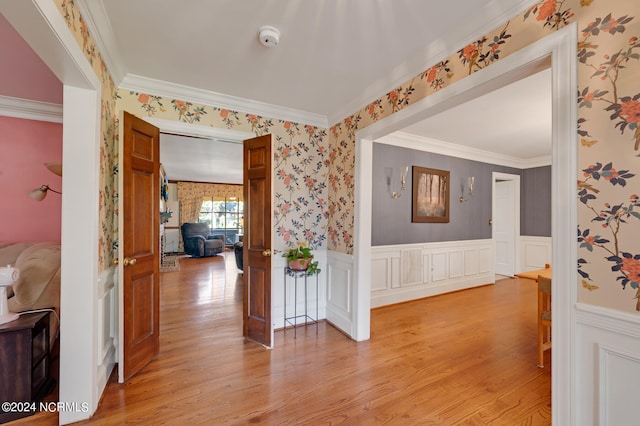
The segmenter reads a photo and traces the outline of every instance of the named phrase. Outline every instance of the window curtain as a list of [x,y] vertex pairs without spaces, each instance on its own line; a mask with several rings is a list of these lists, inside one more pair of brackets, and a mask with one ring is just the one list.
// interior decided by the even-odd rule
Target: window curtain
[[[177,187],[178,199],[180,207],[180,216],[181,221],[180,225],[187,222],[196,222],[198,218],[202,203],[205,197],[236,197],[241,200],[243,196],[243,185],[189,182],[177,182]],[[182,237],[180,232],[179,250],[183,249]]]

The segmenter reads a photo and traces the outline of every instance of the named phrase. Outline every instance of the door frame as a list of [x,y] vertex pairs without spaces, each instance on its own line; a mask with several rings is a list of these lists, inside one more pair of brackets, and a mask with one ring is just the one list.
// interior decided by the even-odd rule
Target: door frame
[[498,180],[514,182],[515,188],[515,192],[513,200],[514,206],[514,226],[512,230],[514,245],[514,259],[513,263],[514,269],[514,273],[520,270],[520,198],[521,200],[520,185],[521,177],[519,175],[497,172],[492,172],[492,242],[494,249],[494,264],[495,262],[495,227],[496,195],[496,184]]
[[575,241],[575,231],[578,227],[576,198],[577,152],[577,53],[578,30],[576,22],[527,46],[484,69],[475,73],[404,109],[364,128],[356,133],[355,188],[354,212],[355,216],[353,268],[354,274],[354,291],[351,308],[352,312],[351,336],[359,342],[370,338],[371,254],[372,151],[375,140],[435,114],[443,110],[520,79],[532,73],[531,68],[551,58],[552,82],[552,220],[553,280],[567,285],[553,286],[552,307],[554,319],[552,338],[555,342],[552,354],[552,420],[554,424],[572,424],[576,414],[575,388],[576,384],[576,347],[577,331],[575,306],[577,302],[577,245]]
[[55,4],[49,0],[13,0],[0,2],[0,11],[63,84],[63,155],[64,173],[62,179],[61,282],[60,295],[61,299],[60,352],[59,401],[67,403],[88,403],[88,411],[59,411],[59,424],[70,423],[89,418],[96,409],[104,386],[100,376],[101,369],[108,370],[109,366],[103,366],[95,349],[98,345],[99,328],[98,283],[99,182],[101,129],[101,84]]

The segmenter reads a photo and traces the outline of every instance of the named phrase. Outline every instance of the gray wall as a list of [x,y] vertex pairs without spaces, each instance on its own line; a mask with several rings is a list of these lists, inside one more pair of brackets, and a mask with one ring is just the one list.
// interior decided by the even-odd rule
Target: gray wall
[[521,235],[547,237],[551,237],[551,166],[540,167],[522,170],[521,187]]
[[[492,235],[491,228],[488,222],[492,215],[492,172],[500,172],[521,175],[522,198],[526,198],[531,184],[535,189],[536,198],[525,206],[528,210],[526,217],[522,217],[522,211],[526,209],[521,198],[521,230],[544,232],[545,220],[550,223],[550,211],[545,215],[545,210],[537,210],[539,205],[550,205],[550,167],[545,175],[544,168],[534,169],[531,177],[523,176],[524,170],[479,162],[377,143],[374,143],[372,177],[373,188],[372,211],[372,246],[480,239],[490,239]],[[411,223],[411,190],[412,186],[411,169],[413,165],[449,171],[451,183],[450,190],[450,223]],[[475,177],[474,193],[469,201],[460,204],[461,184],[471,176]],[[409,165],[406,188],[399,199],[392,199],[389,191],[399,191],[400,169]],[[391,188],[388,187],[386,169],[393,168]],[[521,235],[539,235],[522,232]],[[525,179],[534,183],[524,184]],[[548,185],[544,182],[548,173]],[[547,197],[549,202],[540,202]],[[534,220],[535,224],[529,224],[529,220]]]

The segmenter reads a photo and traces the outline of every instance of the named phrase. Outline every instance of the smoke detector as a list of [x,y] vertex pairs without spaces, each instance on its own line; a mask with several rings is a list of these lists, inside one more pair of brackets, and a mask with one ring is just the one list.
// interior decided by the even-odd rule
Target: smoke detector
[[279,43],[280,33],[278,29],[274,27],[270,26],[263,26],[259,28],[258,36],[259,34],[259,40],[262,45],[269,48],[277,46]]

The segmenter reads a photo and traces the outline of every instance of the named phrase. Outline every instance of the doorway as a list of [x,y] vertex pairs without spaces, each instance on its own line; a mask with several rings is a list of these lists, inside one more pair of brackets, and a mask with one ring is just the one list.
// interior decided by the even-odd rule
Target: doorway
[[575,231],[577,227],[577,206],[575,200],[577,165],[577,100],[575,91],[577,76],[576,68],[577,28],[574,23],[516,52],[481,71],[477,72],[397,113],[366,127],[356,134],[356,153],[355,178],[358,183],[355,194],[354,268],[355,296],[352,305],[354,338],[359,341],[370,339],[371,254],[371,210],[372,184],[371,180],[372,146],[374,140],[438,113],[450,106],[459,104],[530,74],[532,67],[551,59],[553,93],[552,98],[552,167],[552,203],[553,271],[554,281],[567,283],[567,286],[553,286],[553,304],[555,349],[552,354],[554,369],[552,376],[553,423],[564,424],[570,422],[572,386],[575,375],[570,359],[575,334],[573,315],[577,294],[576,286],[569,283],[577,283]]
[[101,390],[113,365],[113,352],[107,350],[101,359],[96,355],[97,337],[103,328],[103,318],[99,316],[112,291],[98,278],[98,229],[99,217],[100,123],[101,113],[100,96],[101,84],[53,2],[38,0],[27,2],[16,0],[1,2],[0,11],[64,85],[63,126],[63,154],[64,174],[62,180],[62,198],[61,267],[61,298],[60,355],[59,400],[66,403],[82,401],[88,403],[88,412],[60,411],[60,423],[70,423],[88,417],[97,407]]
[[520,176],[511,174],[494,172],[492,176],[492,237],[494,245],[495,267],[495,274],[507,277],[513,277],[520,269],[519,264],[520,206]]

